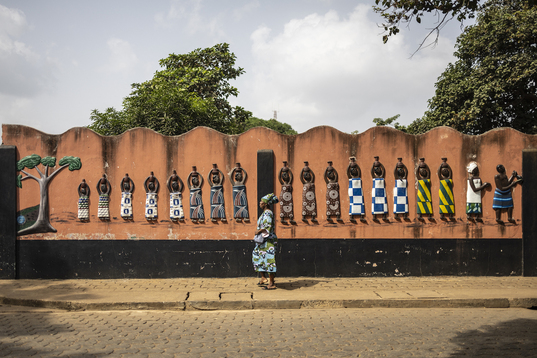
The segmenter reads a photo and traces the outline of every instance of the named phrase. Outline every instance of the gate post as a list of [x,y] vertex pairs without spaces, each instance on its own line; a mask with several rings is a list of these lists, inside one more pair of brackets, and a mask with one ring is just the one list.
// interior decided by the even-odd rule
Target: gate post
[[0,195],[0,279],[16,279],[16,243],[17,235],[16,213],[17,209],[16,162],[16,147],[0,145],[0,187],[2,191]]
[[[262,197],[267,194],[273,193],[275,189],[274,182],[274,154],[273,150],[258,150],[257,155],[257,201],[255,204],[258,209],[257,212],[258,213],[257,218],[262,214],[261,210],[258,205]],[[254,220],[258,220],[255,217]]]
[[522,268],[523,276],[537,276],[537,188],[534,183],[537,183],[537,150],[523,150],[522,167],[522,173],[524,180],[522,187],[522,238]]

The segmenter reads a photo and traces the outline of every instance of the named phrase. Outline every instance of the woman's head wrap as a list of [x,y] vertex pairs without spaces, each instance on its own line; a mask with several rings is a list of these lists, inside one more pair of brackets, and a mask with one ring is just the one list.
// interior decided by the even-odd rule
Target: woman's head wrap
[[470,162],[468,166],[467,165],[467,170],[470,174],[475,170],[473,169],[477,168],[477,163],[475,162]]
[[279,201],[277,197],[274,193],[271,193],[266,195],[261,198],[261,201],[267,204],[271,204],[278,203],[278,201]]

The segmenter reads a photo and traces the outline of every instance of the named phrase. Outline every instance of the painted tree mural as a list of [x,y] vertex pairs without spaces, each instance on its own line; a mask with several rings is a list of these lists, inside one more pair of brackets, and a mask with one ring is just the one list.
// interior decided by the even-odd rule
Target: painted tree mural
[[[68,167],[70,171],[79,170],[82,166],[80,158],[76,157],[68,156],[63,157],[58,163],[60,167],[54,171],[49,176],[49,169],[56,167],[56,158],[48,156],[43,158],[36,154],[32,154],[23,158],[17,162],[17,170],[25,174],[26,176],[19,174],[17,178],[17,186],[22,189],[22,181],[28,179],[32,179],[38,182],[40,191],[40,202],[36,221],[30,226],[21,230],[17,233],[19,236],[38,233],[57,232],[57,230],[50,224],[48,202],[48,186],[51,180],[63,169]],[[30,169],[36,169],[39,177],[33,175],[24,170],[25,168]],[[38,164],[42,165],[44,170],[39,169]]]

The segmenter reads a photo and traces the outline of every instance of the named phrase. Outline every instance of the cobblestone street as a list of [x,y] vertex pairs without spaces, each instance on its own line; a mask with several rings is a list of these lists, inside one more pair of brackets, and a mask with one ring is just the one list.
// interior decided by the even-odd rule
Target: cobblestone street
[[512,357],[534,357],[537,349],[537,310],[524,309],[370,309],[205,311],[151,311],[67,312],[0,306],[0,357],[122,357],[185,357],[371,357],[453,357],[457,356]]

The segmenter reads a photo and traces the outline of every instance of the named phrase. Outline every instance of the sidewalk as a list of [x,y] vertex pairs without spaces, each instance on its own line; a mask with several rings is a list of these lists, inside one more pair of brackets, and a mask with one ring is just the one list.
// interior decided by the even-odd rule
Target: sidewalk
[[537,277],[442,277],[343,278],[314,278],[304,277],[294,278],[276,277],[277,290],[264,290],[257,286],[257,278],[186,278],[164,279],[56,280],[0,280],[0,304],[72,310],[216,310],[330,308],[360,308],[381,307],[404,308],[466,308],[470,307],[499,308],[526,308],[537,307]]

